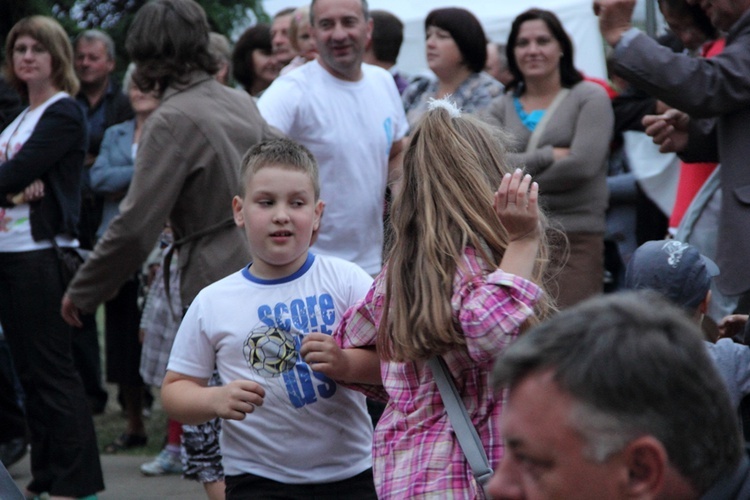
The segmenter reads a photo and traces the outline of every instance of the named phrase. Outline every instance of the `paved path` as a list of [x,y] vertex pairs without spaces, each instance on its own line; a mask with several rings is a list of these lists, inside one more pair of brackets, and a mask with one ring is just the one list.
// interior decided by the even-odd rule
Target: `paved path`
[[[156,500],[176,498],[187,500],[206,500],[202,486],[197,482],[185,480],[178,476],[145,477],[140,473],[139,467],[143,462],[148,461],[150,457],[125,455],[108,455],[102,454],[101,458],[104,474],[106,489],[97,496],[101,500],[127,500],[131,499],[144,500]],[[30,464],[28,454],[23,460],[13,465],[9,471],[21,491],[30,480]]]

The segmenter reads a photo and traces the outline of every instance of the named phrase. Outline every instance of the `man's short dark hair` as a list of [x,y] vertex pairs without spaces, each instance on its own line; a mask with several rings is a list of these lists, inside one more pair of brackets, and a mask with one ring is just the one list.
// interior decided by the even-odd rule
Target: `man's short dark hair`
[[[364,20],[369,20],[370,14],[367,0],[360,0],[363,13]],[[314,20],[314,15],[313,10],[316,0],[312,0],[310,4],[310,23],[313,27],[315,25]]]
[[390,12],[383,10],[371,10],[370,15],[373,20],[373,29],[371,41],[374,55],[377,60],[390,63],[396,63],[404,37],[403,32],[404,26],[400,19]]
[[133,78],[138,87],[145,91],[156,89],[161,93],[173,82],[186,82],[190,73],[196,70],[204,71],[210,74],[215,74],[220,66],[209,51],[209,38],[210,28],[203,8],[193,0],[155,0],[144,5],[137,13],[127,35],[126,46],[131,59],[137,66]]
[[700,492],[704,492],[723,475],[736,469],[742,455],[742,442],[736,417],[723,382],[708,355],[698,327],[681,311],[653,291],[640,291],[599,297],[562,312],[523,335],[501,355],[495,367],[494,376],[497,385],[512,388],[528,376],[550,372],[559,388],[573,397],[576,402],[570,423],[586,441],[590,460],[601,462],[640,436],[651,435],[660,441],[667,451],[670,463]]

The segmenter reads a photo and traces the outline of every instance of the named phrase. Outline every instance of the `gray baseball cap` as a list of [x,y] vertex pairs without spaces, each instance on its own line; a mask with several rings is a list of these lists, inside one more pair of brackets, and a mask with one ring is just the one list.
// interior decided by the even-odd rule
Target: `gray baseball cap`
[[705,298],[710,288],[711,278],[719,275],[719,268],[713,261],[704,256],[693,246],[676,240],[657,240],[644,243],[633,254],[626,268],[625,287],[631,289],[649,289],[658,291],[674,303],[688,310],[694,310]]

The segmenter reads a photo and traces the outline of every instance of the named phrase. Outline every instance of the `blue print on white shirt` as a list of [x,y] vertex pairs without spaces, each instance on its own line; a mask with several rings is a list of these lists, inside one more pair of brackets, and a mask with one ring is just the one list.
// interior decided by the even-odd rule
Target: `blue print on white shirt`
[[390,156],[390,150],[392,146],[394,134],[393,127],[393,121],[391,117],[389,117],[384,120],[383,125],[385,133],[386,139],[386,156]]
[[290,402],[296,409],[315,402],[320,398],[327,399],[336,393],[337,387],[336,383],[321,373],[314,372],[302,359],[299,353],[302,337],[310,332],[331,333],[336,320],[334,301],[330,294],[325,293],[317,296],[309,296],[302,299],[295,299],[270,305],[263,305],[258,308],[258,314],[262,324],[252,330],[243,345],[243,353],[249,367],[263,377],[276,377],[282,374]]

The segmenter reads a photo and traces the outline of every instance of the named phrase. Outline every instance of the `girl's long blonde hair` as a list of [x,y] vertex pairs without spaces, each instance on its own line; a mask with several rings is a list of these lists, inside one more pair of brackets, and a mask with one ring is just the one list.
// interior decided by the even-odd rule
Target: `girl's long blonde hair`
[[[400,362],[426,359],[465,344],[464,335],[454,321],[451,306],[454,279],[458,265],[467,246],[472,246],[491,269],[497,268],[508,245],[508,235],[493,207],[494,193],[506,172],[510,171],[505,162],[504,138],[501,133],[469,116],[456,116],[444,108],[438,107],[427,112],[412,134],[410,144],[405,153],[401,186],[393,205],[391,220],[394,238],[385,273],[385,307],[379,326],[377,345],[382,358]],[[546,240],[543,235],[533,281],[542,285],[547,257]],[[546,295],[537,308],[537,316],[544,316],[551,306]],[[546,219],[542,216],[542,235],[546,228]]]

